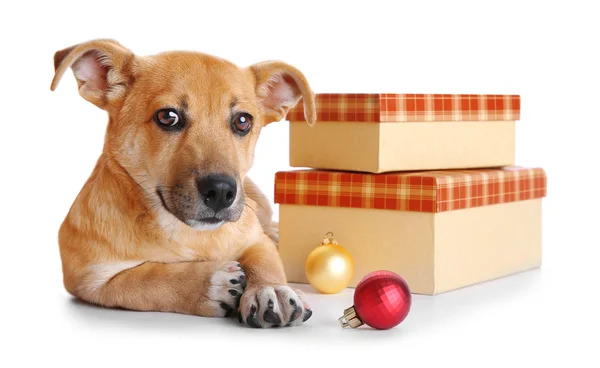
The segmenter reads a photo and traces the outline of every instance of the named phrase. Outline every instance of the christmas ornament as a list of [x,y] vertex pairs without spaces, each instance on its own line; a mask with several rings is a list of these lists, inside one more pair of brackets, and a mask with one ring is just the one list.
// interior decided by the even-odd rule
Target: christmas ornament
[[355,288],[354,301],[354,305],[344,311],[344,315],[338,319],[344,329],[349,326],[355,328],[365,324],[376,329],[389,329],[396,326],[403,321],[409,312],[411,304],[411,293],[407,284],[399,275],[389,271],[376,271],[366,275]]
[[310,253],[306,261],[305,268],[305,273],[309,283],[321,293],[330,294],[337,293],[347,287],[351,281],[354,275],[354,262],[349,252],[337,243],[332,233],[327,233],[321,244]]

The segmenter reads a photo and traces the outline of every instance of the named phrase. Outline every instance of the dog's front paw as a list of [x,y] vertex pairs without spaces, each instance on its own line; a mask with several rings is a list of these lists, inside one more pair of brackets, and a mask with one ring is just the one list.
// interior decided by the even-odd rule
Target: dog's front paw
[[262,328],[299,325],[308,320],[312,316],[312,311],[308,305],[303,299],[301,292],[293,289],[286,285],[264,285],[266,286],[249,287],[244,293],[241,299],[238,317],[240,322],[256,328]]
[[207,290],[207,297],[211,306],[213,311],[212,315],[219,317],[228,317],[239,308],[240,299],[246,286],[246,278],[245,273],[241,266],[238,262],[228,262],[217,268],[210,278],[210,284]]

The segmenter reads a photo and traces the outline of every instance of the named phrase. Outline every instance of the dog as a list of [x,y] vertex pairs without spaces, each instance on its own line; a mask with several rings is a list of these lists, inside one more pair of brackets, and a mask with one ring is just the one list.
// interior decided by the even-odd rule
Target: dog
[[171,51],[140,57],[115,40],[97,39],[57,51],[54,56],[55,74],[50,88],[54,91],[67,68],[73,70],[81,97],[107,112],[109,117],[103,150],[91,174],[70,208],[59,230],[58,238],[65,289],[76,298],[98,305],[132,310],[170,312],[212,317],[226,317],[237,313],[240,323],[257,328],[302,325],[313,313],[301,292],[289,287],[278,251],[277,224],[271,220],[272,211],[266,198],[246,175],[253,163],[255,147],[261,128],[285,118],[287,111],[302,100],[307,123],[315,124],[315,97],[305,76],[297,68],[280,61],[265,61],[243,68],[218,57],[197,52]]

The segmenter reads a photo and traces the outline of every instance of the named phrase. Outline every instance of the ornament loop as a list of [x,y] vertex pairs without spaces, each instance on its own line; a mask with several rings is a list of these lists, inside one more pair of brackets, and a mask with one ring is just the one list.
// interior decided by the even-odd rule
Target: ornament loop
[[327,232],[322,242],[322,245],[333,244],[338,244],[334,237],[334,234],[331,232]]

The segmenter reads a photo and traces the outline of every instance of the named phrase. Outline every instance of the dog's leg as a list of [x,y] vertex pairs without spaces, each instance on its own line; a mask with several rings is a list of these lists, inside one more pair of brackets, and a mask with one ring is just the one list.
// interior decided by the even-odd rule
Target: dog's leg
[[310,318],[312,311],[305,301],[301,292],[291,288],[287,284],[284,269],[276,248],[269,238],[265,237],[263,243],[252,246],[246,250],[240,259],[242,266],[246,272],[248,284],[240,302],[240,311],[238,315],[240,322],[244,322],[252,327],[275,327],[301,324]]
[[125,269],[113,275],[106,271],[111,265],[96,265],[91,267],[79,284],[77,295],[87,301],[110,307],[118,307],[132,310],[174,312],[213,317],[221,317],[228,316],[238,308],[240,298],[246,285],[246,275],[238,262],[202,262],[164,263],[146,262],[137,266]]
[[268,199],[256,184],[247,177],[244,180],[244,190],[246,196],[257,204],[255,211],[265,234],[270,237],[277,246],[279,242],[279,234],[278,223],[273,220],[273,213],[272,208]]

